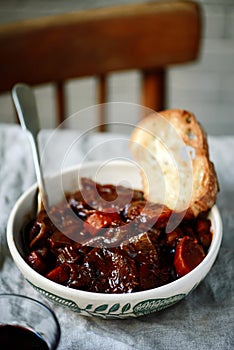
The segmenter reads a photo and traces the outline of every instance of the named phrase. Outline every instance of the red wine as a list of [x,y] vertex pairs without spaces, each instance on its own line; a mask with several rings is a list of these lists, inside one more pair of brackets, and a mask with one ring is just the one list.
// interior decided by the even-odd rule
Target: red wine
[[20,350],[49,350],[49,348],[45,341],[39,334],[31,330],[21,326],[15,325],[0,325],[0,349],[3,350],[15,349]]

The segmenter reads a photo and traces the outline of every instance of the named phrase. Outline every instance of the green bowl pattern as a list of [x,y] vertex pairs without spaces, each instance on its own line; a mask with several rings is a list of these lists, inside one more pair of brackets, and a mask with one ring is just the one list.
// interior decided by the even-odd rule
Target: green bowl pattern
[[185,294],[180,294],[172,296],[168,298],[164,298],[152,299],[145,300],[138,303],[132,307],[131,303],[127,303],[121,307],[120,303],[116,303],[112,305],[106,304],[102,304],[97,306],[92,304],[87,304],[85,308],[80,308],[73,300],[66,299],[44,290],[28,281],[33,287],[35,289],[46,297],[50,300],[63,306],[67,307],[71,310],[83,315],[89,316],[93,316],[108,319],[113,319],[131,317],[136,317],[146,315],[158,311],[162,310],[176,303],[182,299],[187,295]]

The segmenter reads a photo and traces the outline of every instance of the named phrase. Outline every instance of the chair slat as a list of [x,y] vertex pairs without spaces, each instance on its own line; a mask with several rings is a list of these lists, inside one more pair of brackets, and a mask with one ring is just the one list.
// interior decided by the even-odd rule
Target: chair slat
[[97,77],[97,101],[100,106],[99,105],[99,110],[98,123],[99,121],[98,130],[101,132],[103,132],[107,130],[106,125],[107,122],[106,117],[106,109],[104,104],[107,102],[107,78],[105,74],[102,74]]
[[166,104],[165,102],[166,98],[166,74],[165,69],[161,68],[162,69],[151,70],[147,70],[142,72],[142,105],[143,105],[152,109],[155,111],[160,111],[164,109]]
[[58,125],[62,124],[65,119],[65,89],[64,82],[62,81],[57,81],[55,84],[55,90],[56,98],[55,96],[56,101],[57,119],[57,123]]

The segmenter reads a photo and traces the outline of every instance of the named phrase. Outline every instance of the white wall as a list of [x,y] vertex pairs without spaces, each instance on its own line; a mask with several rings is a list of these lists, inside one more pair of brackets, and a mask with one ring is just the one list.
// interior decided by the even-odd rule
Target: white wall
[[[171,68],[168,75],[169,93],[168,108],[185,108],[195,113],[209,134],[227,134],[234,133],[234,0],[199,0],[202,7],[204,23],[201,57],[196,63],[185,66]],[[54,1],[32,0],[0,0],[0,23],[47,15],[93,7],[98,7],[124,3],[135,3],[140,1],[101,0],[97,1],[74,0],[66,1],[60,0]],[[138,102],[138,89],[139,77],[136,72],[126,72],[118,75],[113,73],[109,78],[109,82],[111,89],[109,100],[113,101]],[[67,85],[67,92],[69,99],[68,116],[84,108],[95,104],[95,96],[93,90],[95,83],[94,79],[71,80]],[[53,89],[52,85],[35,89],[40,115],[42,128],[50,128],[54,126],[54,107],[52,103]],[[14,122],[14,114],[10,95],[1,95],[0,100],[0,122]],[[86,128],[87,125],[80,125],[76,127]],[[122,115],[122,122],[126,121],[126,117]],[[114,118],[110,114],[110,120]],[[88,123],[92,125],[92,119]],[[129,121],[135,123],[133,119]]]

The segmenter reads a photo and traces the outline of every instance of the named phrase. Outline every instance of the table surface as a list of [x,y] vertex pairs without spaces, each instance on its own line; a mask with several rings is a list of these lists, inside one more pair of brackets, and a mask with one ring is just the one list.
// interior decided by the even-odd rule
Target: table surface
[[[223,222],[223,239],[219,255],[209,274],[191,294],[175,305],[163,311],[135,319],[119,320],[105,320],[81,316],[61,306],[54,304],[33,289],[24,279],[11,258],[6,242],[6,226],[10,212],[18,197],[32,184],[36,182],[31,152],[27,137],[17,125],[8,125],[0,124],[0,269],[0,293],[10,292],[27,295],[37,299],[52,307],[59,320],[62,332],[58,350],[89,349],[124,350],[137,349],[141,350],[160,349],[200,349],[234,349],[234,200],[234,136],[213,136],[208,137],[211,159],[215,164],[219,180],[220,188],[217,203],[220,210]],[[129,157],[127,145],[129,135],[111,134],[82,134],[74,130],[59,130],[54,133],[50,131],[44,131],[39,138],[45,155],[45,173],[55,172],[61,165],[65,167],[89,160],[104,160]]]

